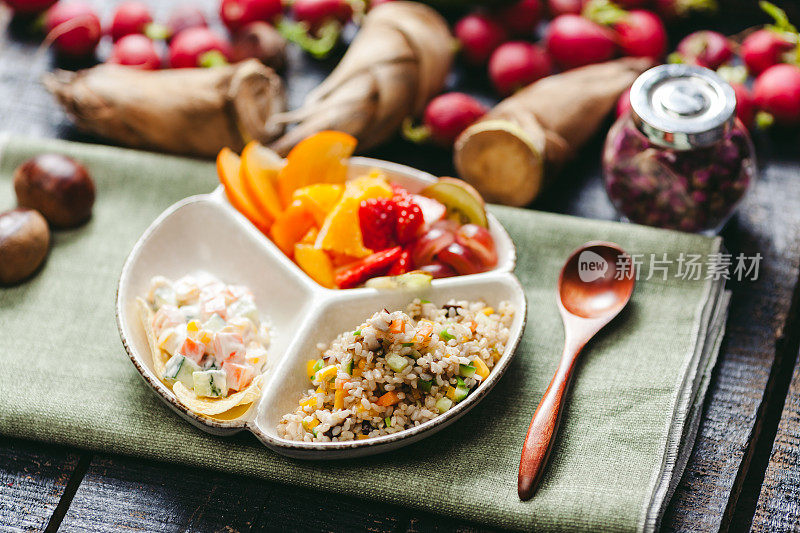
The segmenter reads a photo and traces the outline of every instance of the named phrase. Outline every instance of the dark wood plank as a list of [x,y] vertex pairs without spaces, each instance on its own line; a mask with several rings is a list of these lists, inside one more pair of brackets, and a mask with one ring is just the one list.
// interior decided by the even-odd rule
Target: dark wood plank
[[388,532],[402,530],[408,522],[404,511],[395,507],[370,503],[355,499],[279,485],[259,480],[178,466],[132,459],[101,456],[93,460],[58,530],[69,532],[106,531],[243,531],[247,530],[322,531],[344,528],[355,531]]
[[772,400],[780,402],[782,398],[771,398],[771,391],[788,378],[772,371],[773,365],[788,357],[793,358],[794,352],[787,353],[783,342],[787,324],[796,324],[796,317],[789,312],[796,287],[800,250],[800,189],[789,185],[796,176],[796,164],[789,159],[790,150],[788,142],[785,148],[780,147],[762,171],[760,181],[732,224],[725,232],[725,244],[732,253],[763,254],[759,281],[733,284],[733,296],[725,343],[716,370],[716,375],[707,399],[705,414],[694,450],[665,522],[668,529],[694,531],[711,531],[729,525],[760,428],[759,420],[767,403]]
[[800,531],[800,363],[794,369],[790,388],[784,404],[781,418],[765,475],[752,525],[752,530],[759,533]]
[[49,445],[14,439],[4,439],[0,444],[0,528],[4,531],[41,531],[46,528],[64,493],[71,477],[79,462],[79,454]]

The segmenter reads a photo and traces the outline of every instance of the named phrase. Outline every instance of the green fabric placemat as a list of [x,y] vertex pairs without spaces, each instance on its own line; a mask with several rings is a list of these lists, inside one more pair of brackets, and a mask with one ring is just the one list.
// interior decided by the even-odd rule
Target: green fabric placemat
[[[363,459],[320,463],[287,459],[264,448],[248,433],[220,439],[201,432],[169,410],[141,379],[121,345],[114,318],[116,284],[124,260],[139,235],[163,209],[183,197],[212,190],[217,182],[213,164],[109,147],[45,140],[13,139],[4,147],[0,164],[0,211],[14,206],[12,170],[26,158],[44,151],[64,152],[85,163],[97,182],[97,199],[92,220],[83,228],[53,233],[53,247],[44,268],[29,282],[0,290],[0,363],[4,372],[0,428],[2,434],[215,469],[385,501],[502,527],[522,529],[634,531],[652,528],[646,517],[660,501],[652,502],[656,486],[677,446],[669,447],[670,434],[686,432],[680,398],[697,367],[690,364],[707,326],[712,282],[676,279],[673,264],[669,279],[639,280],[631,306],[584,352],[543,485],[533,500],[521,504],[515,491],[520,448],[531,417],[555,369],[564,338],[553,291],[559,270],[569,252],[587,240],[603,239],[618,242],[631,253],[706,254],[718,251],[719,241],[698,236],[508,208],[492,208],[518,246],[517,272],[528,297],[528,325],[512,366],[491,394],[456,424],[421,442],[394,452]],[[700,368],[698,380],[707,379],[708,368]],[[690,409],[703,399],[690,399]]]

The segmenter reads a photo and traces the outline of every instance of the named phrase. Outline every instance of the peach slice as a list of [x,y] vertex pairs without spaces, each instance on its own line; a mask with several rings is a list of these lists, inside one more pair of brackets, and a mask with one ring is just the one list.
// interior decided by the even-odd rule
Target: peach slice
[[345,182],[347,173],[347,160],[353,152],[358,142],[355,138],[345,133],[336,131],[322,131],[305,139],[296,145],[287,156],[287,163],[280,172],[278,179],[278,191],[283,204],[287,205],[291,202],[292,194],[296,189],[315,183],[324,183],[341,184]]
[[299,243],[294,246],[294,258],[298,265],[313,279],[321,285],[328,288],[334,288],[334,279],[333,266],[330,258],[325,251],[316,248],[312,245]]
[[241,165],[240,157],[226,146],[219,152],[216,161],[218,176],[232,205],[257,227],[261,231],[265,233],[269,231],[272,220],[269,216],[261,212],[246,193],[242,180]]
[[301,200],[294,200],[287,208],[275,221],[270,230],[270,235],[276,244],[287,256],[292,257],[296,243],[300,241],[314,225],[314,217],[305,202]]
[[244,191],[261,211],[268,213],[273,220],[284,210],[276,188],[277,178],[285,161],[276,154],[256,141],[252,141],[245,146],[241,156],[241,166],[243,174],[242,180],[244,185]]

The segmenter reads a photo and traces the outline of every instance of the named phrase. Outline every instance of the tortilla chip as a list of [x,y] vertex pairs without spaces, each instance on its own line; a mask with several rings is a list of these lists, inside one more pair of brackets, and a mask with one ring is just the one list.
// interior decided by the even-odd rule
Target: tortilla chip
[[162,379],[165,371],[166,363],[168,360],[167,354],[158,347],[158,343],[152,327],[154,314],[148,303],[143,299],[139,297],[137,300],[139,311],[139,316],[150,344],[153,367],[158,378]]
[[[252,383],[245,389],[225,398],[214,398],[198,397],[194,391],[178,381],[171,385],[172,390],[180,402],[196,413],[208,416],[220,415],[238,406],[252,403],[261,395],[261,385],[265,376],[262,374],[255,377]],[[141,298],[137,298],[140,319],[142,323],[150,345],[154,369],[158,378],[162,380],[169,354],[159,348],[152,326],[154,313],[147,302]],[[165,382],[169,388],[171,384]]]
[[173,387],[173,391],[180,402],[193,411],[199,414],[210,416],[218,415],[240,405],[248,404],[254,402],[261,395],[261,386],[264,377],[263,374],[256,377],[250,385],[245,389],[229,396],[225,398],[214,398],[198,397],[195,392],[187,387],[179,381],[174,383]]

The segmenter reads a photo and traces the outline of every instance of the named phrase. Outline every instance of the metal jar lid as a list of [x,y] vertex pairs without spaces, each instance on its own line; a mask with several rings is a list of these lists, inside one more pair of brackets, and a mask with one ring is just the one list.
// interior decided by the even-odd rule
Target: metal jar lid
[[711,70],[696,66],[680,64],[669,64],[655,67],[641,74],[632,85],[630,96],[633,112],[633,119],[641,131],[654,143],[665,147],[682,150],[711,145],[722,138],[733,123],[735,117],[736,101],[735,94],[731,86]]

